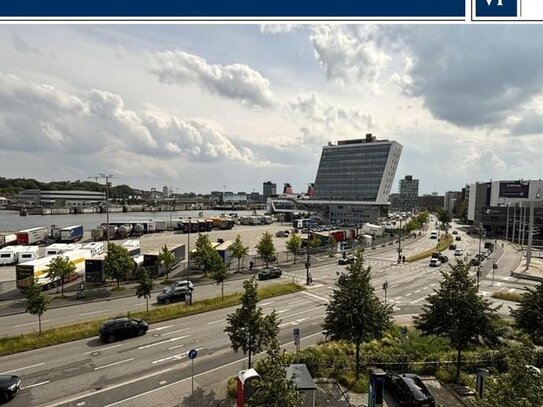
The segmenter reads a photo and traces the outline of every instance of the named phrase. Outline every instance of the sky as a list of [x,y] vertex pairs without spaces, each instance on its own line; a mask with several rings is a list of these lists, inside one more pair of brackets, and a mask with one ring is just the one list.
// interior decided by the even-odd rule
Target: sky
[[304,192],[315,179],[322,146],[337,140],[363,138],[368,132],[380,139],[396,140],[404,146],[392,191],[398,190],[398,180],[408,174],[420,180],[419,193],[459,190],[467,183],[503,179],[540,179],[543,172],[543,25],[397,25],[241,25],[183,24],[179,25],[47,24],[43,25],[0,25],[0,176],[34,178],[42,181],[83,180],[101,173],[114,174],[113,185],[124,184],[143,189],[170,187],[179,192],[241,191],[262,193],[262,182],[290,183],[295,191]]

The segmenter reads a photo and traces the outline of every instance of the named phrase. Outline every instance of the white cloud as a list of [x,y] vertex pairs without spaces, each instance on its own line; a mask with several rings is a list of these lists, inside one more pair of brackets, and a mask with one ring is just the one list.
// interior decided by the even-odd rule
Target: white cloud
[[325,125],[327,129],[331,130],[340,124],[354,127],[356,129],[364,129],[372,126],[373,115],[364,112],[360,109],[349,107],[338,107],[324,104],[319,98],[315,92],[298,96],[295,101],[290,103],[289,107],[294,114],[300,113],[311,120]]
[[379,26],[335,26],[315,26],[310,37],[317,57],[326,74],[327,79],[335,81],[344,85],[354,85],[366,91],[379,91],[379,78],[382,72],[386,67],[389,60],[388,56],[378,42],[380,31]]
[[290,24],[286,23],[284,24],[264,24],[260,25],[260,29],[261,33],[270,34],[280,34],[287,33],[299,30],[303,28],[303,25],[299,24]]
[[228,65],[210,64],[203,58],[180,50],[159,52],[155,54],[155,65],[152,69],[153,73],[157,75],[160,81],[167,84],[186,84],[199,86],[211,93],[228,99],[232,99],[251,106],[270,107],[274,106],[276,102],[273,94],[270,89],[269,82],[258,72],[247,65],[238,63]]

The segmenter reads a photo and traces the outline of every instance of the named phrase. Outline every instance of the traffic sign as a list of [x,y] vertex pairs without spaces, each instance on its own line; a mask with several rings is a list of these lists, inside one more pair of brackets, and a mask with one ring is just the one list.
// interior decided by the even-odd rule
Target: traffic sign
[[300,344],[300,329],[298,328],[294,328],[293,331],[294,344],[297,346],[301,345]]
[[197,356],[197,350],[195,349],[191,349],[188,353],[189,360],[190,359],[195,359]]

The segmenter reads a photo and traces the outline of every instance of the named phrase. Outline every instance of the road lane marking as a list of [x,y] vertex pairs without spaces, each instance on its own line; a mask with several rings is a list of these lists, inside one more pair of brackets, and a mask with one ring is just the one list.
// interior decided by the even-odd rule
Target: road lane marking
[[46,364],[44,363],[45,362],[41,363],[24,367],[20,368],[13,369],[9,371],[7,371],[0,373],[1,374],[5,374],[22,370],[24,370],[39,366]]
[[411,296],[412,294],[412,292],[408,292],[410,293],[406,293],[405,296]]
[[257,304],[262,307],[272,304],[274,301],[270,301],[270,302],[263,303],[261,304]]
[[168,348],[168,350],[176,349],[177,348],[183,347],[186,345],[184,344],[179,344],[181,345],[176,345]]
[[160,327],[158,327],[151,330],[153,331],[158,331],[173,327],[175,326],[173,325],[166,325],[168,326]]
[[420,289],[415,291],[413,292],[416,293],[417,293],[421,291]]
[[283,313],[291,310],[291,308],[288,308],[283,310],[277,311],[275,312],[278,314]]
[[306,292],[307,291],[302,291],[302,294],[304,294],[308,296],[313,297],[326,302],[330,302],[328,301],[330,300],[323,297],[310,293]]
[[[155,364],[171,360],[181,360],[188,356],[189,351],[179,354],[174,355],[164,358],[152,362],[152,364]],[[203,349],[207,349],[204,347],[199,347],[201,348],[196,348],[197,351],[199,351]]]
[[227,319],[223,319],[219,320],[206,323],[209,325],[210,325],[222,322],[225,322],[226,320]]
[[[36,322],[31,322],[29,323],[21,324],[13,326],[13,327],[18,328],[16,327],[21,327],[30,325],[34,325],[38,323]],[[49,320],[42,320],[41,322],[42,324],[46,322],[49,322]]]
[[95,371],[109,367],[116,365],[117,365],[131,361],[135,360],[133,359],[135,358],[131,358],[116,362],[106,365],[94,368]]
[[104,309],[106,310],[102,310],[89,312],[79,314],[79,316],[83,316],[96,314],[106,312],[111,310],[108,309]]
[[38,383],[31,385],[29,385],[21,387],[21,390],[26,389],[27,389],[50,383],[50,381],[46,381]]
[[322,307],[315,307],[310,309],[298,312],[293,314],[287,315],[286,315],[282,318],[288,318],[299,315],[305,313],[317,310],[322,310]]
[[145,349],[163,344],[165,343],[177,341],[185,338],[190,336],[192,335],[185,335],[183,336],[177,337],[168,339],[163,341],[161,341],[154,343],[149,344],[138,347],[139,350],[144,349]]
[[167,335],[181,332],[191,329],[189,328],[185,328],[181,329],[173,331],[166,332],[161,335]]
[[306,302],[309,300],[305,299],[299,299],[299,300],[288,302],[287,305],[291,305],[301,302]]
[[279,325],[279,327],[283,327],[291,325],[293,326],[297,325],[306,320],[310,318],[308,317],[304,318],[298,319],[297,320],[290,322],[284,323]]
[[85,352],[84,355],[90,354],[98,351],[102,351],[107,350],[121,346],[123,345],[121,344],[116,344],[118,345],[109,346],[111,347],[101,348],[97,349],[97,350]]

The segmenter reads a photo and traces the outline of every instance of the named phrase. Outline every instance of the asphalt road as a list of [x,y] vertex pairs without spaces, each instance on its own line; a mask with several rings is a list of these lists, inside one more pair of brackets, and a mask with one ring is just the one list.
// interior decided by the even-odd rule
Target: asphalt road
[[[246,362],[245,356],[232,352],[228,338],[224,333],[226,315],[234,311],[234,307],[152,325],[147,335],[112,344],[103,344],[96,338],[88,339],[0,358],[0,373],[12,373],[22,376],[24,388],[9,406],[121,406],[175,405],[180,390],[185,395],[190,393],[191,363],[187,358],[188,349],[198,349],[199,355],[194,364],[195,381],[198,388],[209,386],[235,374]],[[439,270],[448,267],[430,268],[428,259],[408,264],[397,264],[397,252],[394,246],[384,250],[367,252],[366,261],[372,268],[372,279],[378,295],[384,299],[383,282],[388,281],[387,301],[394,305],[395,320],[400,324],[410,323],[413,315],[419,313],[425,297],[437,287],[441,278]],[[267,313],[275,309],[281,319],[280,343],[292,349],[292,328],[300,328],[303,347],[322,338],[321,328],[324,312],[339,272],[343,267],[334,263],[319,265],[311,269],[315,283],[307,291],[262,301],[260,305]],[[511,253],[505,255],[500,246],[483,265],[483,276],[480,281],[481,293],[486,296],[499,289],[518,290],[528,284],[511,279],[509,274],[519,260]],[[85,309],[75,306],[48,311],[44,319],[49,320],[46,324],[55,324],[83,318],[95,318],[111,311],[141,308],[145,303],[135,297],[87,305]],[[23,314],[2,318],[2,333],[11,332],[15,329],[32,329],[32,325],[23,325],[29,316]],[[404,248],[404,253],[420,251],[435,245],[435,241],[424,236]],[[460,247],[474,254],[478,247],[478,239],[461,233]],[[285,272],[283,278],[305,283],[305,269],[292,272]],[[197,287],[197,292],[216,294],[217,286]],[[230,281],[227,290],[239,289],[240,281]],[[499,267],[492,282],[491,264],[495,261]],[[501,314],[508,315],[508,307],[502,307]],[[208,400],[203,405],[210,405]]]

